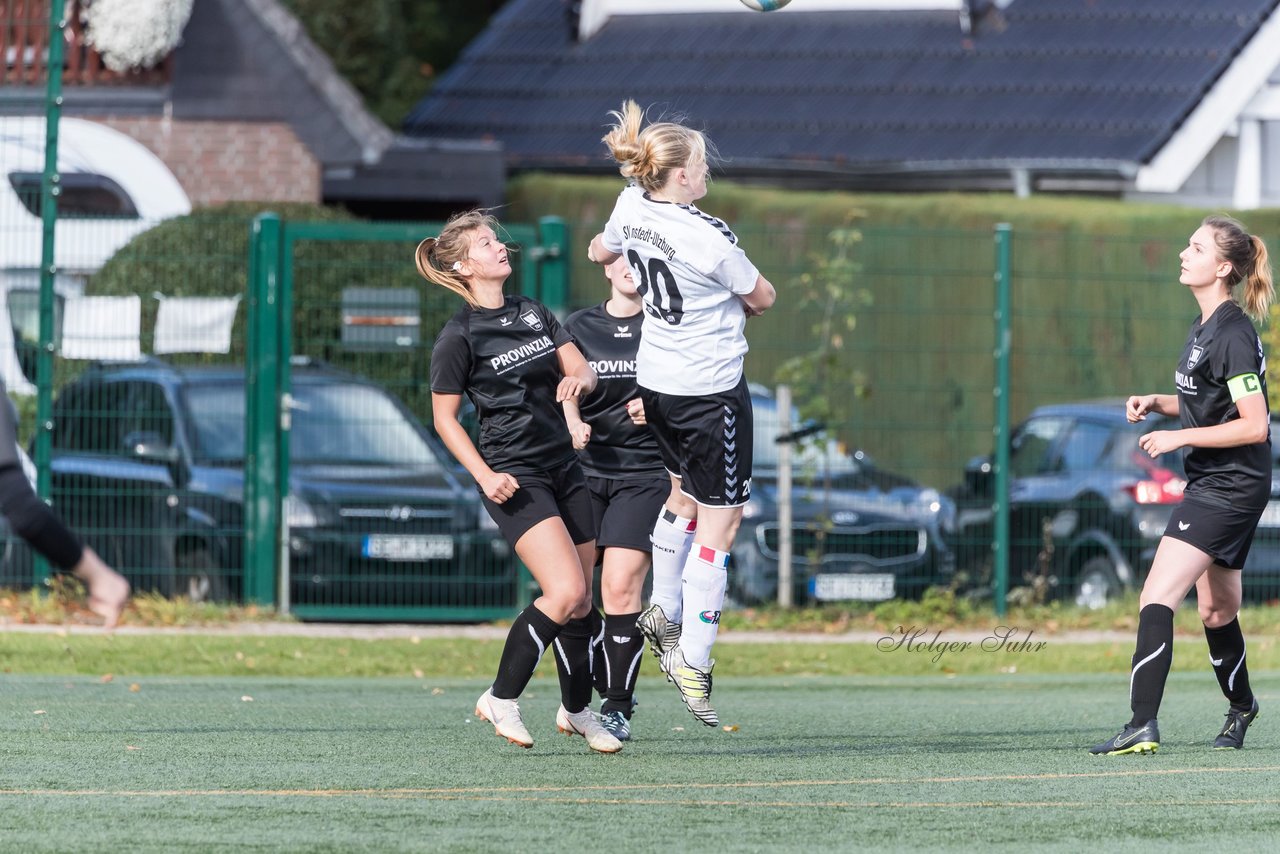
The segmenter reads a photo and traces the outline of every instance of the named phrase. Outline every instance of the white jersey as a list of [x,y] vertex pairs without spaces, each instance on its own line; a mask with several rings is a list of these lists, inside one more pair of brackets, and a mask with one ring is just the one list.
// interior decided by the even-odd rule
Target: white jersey
[[625,255],[644,303],[645,319],[637,360],[636,380],[640,387],[667,394],[688,396],[718,393],[736,388],[742,376],[744,356],[748,349],[744,333],[746,315],[740,297],[753,291],[760,273],[738,246],[736,237],[723,221],[702,212],[693,206],[653,200],[638,186],[624,188],[603,233],[603,246],[610,251]]

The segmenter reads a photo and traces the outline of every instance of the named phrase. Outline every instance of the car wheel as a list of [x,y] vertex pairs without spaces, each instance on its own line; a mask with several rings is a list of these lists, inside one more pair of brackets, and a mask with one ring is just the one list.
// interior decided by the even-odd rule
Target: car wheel
[[1123,589],[1113,562],[1108,556],[1097,556],[1085,562],[1077,574],[1074,590],[1075,605],[1092,610],[1100,609],[1120,595]]
[[176,562],[180,587],[180,592],[188,596],[192,602],[225,601],[228,597],[226,578],[218,571],[218,567],[209,551],[201,547],[181,552],[177,557]]

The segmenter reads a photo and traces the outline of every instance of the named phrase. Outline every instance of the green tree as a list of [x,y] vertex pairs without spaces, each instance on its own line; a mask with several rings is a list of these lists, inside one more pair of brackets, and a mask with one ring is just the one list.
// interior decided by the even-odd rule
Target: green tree
[[367,0],[358,4],[343,0],[284,0],[285,5],[296,15],[313,41],[331,58],[337,69],[363,97],[368,108],[389,126],[397,129],[413,106],[427,93],[437,78],[484,27],[506,0]]
[[790,385],[802,417],[825,423],[837,423],[842,420],[839,409],[853,399],[865,396],[868,389],[866,375],[850,363],[844,349],[845,339],[856,331],[858,310],[872,304],[872,292],[855,284],[861,268],[854,251],[862,239],[862,232],[851,224],[832,229],[828,234],[826,254],[814,256],[812,267],[795,279],[786,292],[807,331],[811,347],[783,361],[775,371],[777,382]]

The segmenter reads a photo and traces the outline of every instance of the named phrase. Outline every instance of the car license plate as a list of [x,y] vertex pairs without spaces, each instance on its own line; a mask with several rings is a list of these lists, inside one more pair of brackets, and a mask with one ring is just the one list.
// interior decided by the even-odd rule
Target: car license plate
[[870,601],[882,601],[894,598],[894,576],[889,574],[836,575],[829,574],[820,574],[813,578],[811,591],[814,598],[821,601],[849,600]]
[[1275,528],[1280,527],[1280,502],[1276,501],[1270,501],[1264,510],[1258,523],[1259,527],[1264,527]]
[[362,550],[363,557],[395,561],[413,561],[451,559],[454,554],[454,545],[452,537],[447,535],[370,535],[365,537]]

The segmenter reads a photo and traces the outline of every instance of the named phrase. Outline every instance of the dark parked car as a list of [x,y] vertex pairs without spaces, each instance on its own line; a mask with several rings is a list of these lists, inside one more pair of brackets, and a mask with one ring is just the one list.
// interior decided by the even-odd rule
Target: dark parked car
[[874,601],[919,596],[928,586],[951,582],[955,563],[944,536],[954,517],[951,501],[939,492],[877,468],[863,452],[847,452],[816,425],[801,425],[795,410],[788,419],[780,419],[775,399],[765,387],[753,385],[754,443],[752,491],[734,547],[734,566],[730,574],[730,593],[737,601],[746,603],[777,600],[780,527],[778,523],[778,440],[784,425],[792,435],[809,434],[794,443],[792,499],[793,602],[802,603],[833,601]]
[[[289,491],[285,506],[292,599],[295,604],[514,605],[515,567],[508,547],[482,509],[477,492],[454,475],[447,451],[396,398],[368,380],[314,364],[292,369]],[[54,503],[105,557],[142,587],[203,598],[237,598],[242,577],[245,380],[242,368],[181,368],[154,362],[95,366],[63,390],[55,403],[52,465]]]
[[[1174,506],[1180,501],[1186,484],[1181,451],[1152,458],[1138,447],[1138,438],[1149,430],[1178,429],[1177,420],[1154,416],[1136,424],[1128,424],[1122,398],[1052,405],[1038,408],[1013,433],[1010,457],[1010,584],[1041,583],[1052,597],[1068,598],[1085,607],[1099,607],[1123,591],[1141,586]],[[962,568],[979,572],[991,554],[993,481],[990,457],[971,460],[962,483],[953,493],[958,505],[957,544]],[[1261,522],[1243,579],[1247,595],[1254,599],[1276,597],[1280,565],[1280,477],[1273,475],[1272,502]],[[1280,432],[1273,421],[1272,443],[1280,442]]]

